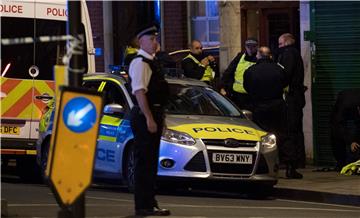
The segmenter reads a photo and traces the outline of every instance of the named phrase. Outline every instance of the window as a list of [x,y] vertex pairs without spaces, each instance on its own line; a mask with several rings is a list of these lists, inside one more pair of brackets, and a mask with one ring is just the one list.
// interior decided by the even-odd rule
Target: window
[[210,46],[219,45],[219,38],[220,34],[219,29],[219,18],[218,1],[194,1],[189,3],[190,4],[191,24],[191,31],[192,39],[196,39],[201,41],[204,46]]
[[209,88],[196,86],[176,84],[169,83],[169,93],[170,95],[169,102],[166,107],[165,110],[167,114],[195,115],[217,116],[221,116],[242,117],[242,115],[239,111],[234,105],[221,95],[213,90]]
[[[1,74],[3,74],[6,68],[6,73],[4,76],[9,78],[32,79],[28,72],[31,65],[36,65],[39,69],[39,74],[35,79],[42,80],[53,80],[53,71],[54,65],[63,63],[62,59],[66,52],[66,41],[43,41],[39,40],[39,37],[44,36],[62,36],[66,35],[66,21],[24,18],[1,17],[1,39],[24,38],[31,39],[30,43],[7,45],[1,44]],[[87,70],[87,55],[84,55],[85,66]],[[82,24],[81,32],[84,33],[84,27]],[[84,51],[87,51],[86,46]]]
[[102,81],[85,81],[83,85],[83,87],[87,88],[91,90],[98,91],[98,87],[99,87]]
[[117,104],[121,105],[125,110],[125,111],[129,111],[130,109],[125,96],[122,90],[119,86],[114,83],[107,81],[106,82],[103,92],[105,93],[104,104],[105,105],[114,103]]

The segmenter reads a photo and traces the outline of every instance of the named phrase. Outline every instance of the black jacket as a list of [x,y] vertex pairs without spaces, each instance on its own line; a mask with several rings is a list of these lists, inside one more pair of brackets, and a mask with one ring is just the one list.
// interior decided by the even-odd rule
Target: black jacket
[[292,95],[303,95],[304,91],[305,91],[304,82],[304,70],[303,61],[301,55],[297,49],[292,45],[290,45],[278,49],[278,53],[277,62],[281,64],[285,68],[287,75],[288,80],[289,78],[289,94]]
[[331,116],[331,124],[332,134],[336,134],[338,136],[342,137],[345,143],[349,146],[352,142],[356,141],[356,142],[360,143],[360,117],[359,112],[357,107],[360,107],[360,89],[348,89],[340,92],[335,103]]
[[[225,89],[228,92],[232,92],[233,89],[232,89],[235,78],[235,72],[238,64],[244,52],[241,52],[237,54],[237,55],[231,62],[227,68],[224,72],[221,78],[221,87]],[[247,55],[247,53],[246,52],[245,59],[247,61],[252,62],[256,62],[256,54],[252,56]]]
[[283,94],[283,90],[287,85],[285,72],[283,68],[279,65],[270,59],[259,59],[256,64],[248,68],[244,73],[244,87],[247,92],[250,96],[254,104],[258,103],[263,102],[282,99]]

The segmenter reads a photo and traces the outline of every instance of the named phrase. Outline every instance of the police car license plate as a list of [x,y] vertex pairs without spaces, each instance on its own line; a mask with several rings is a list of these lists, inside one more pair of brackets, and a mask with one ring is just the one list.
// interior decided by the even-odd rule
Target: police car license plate
[[252,164],[252,155],[250,154],[243,154],[225,153],[213,153],[212,157],[213,163],[220,163],[239,164]]
[[0,129],[0,133],[3,134],[18,135],[20,135],[20,128],[15,126],[1,126]]

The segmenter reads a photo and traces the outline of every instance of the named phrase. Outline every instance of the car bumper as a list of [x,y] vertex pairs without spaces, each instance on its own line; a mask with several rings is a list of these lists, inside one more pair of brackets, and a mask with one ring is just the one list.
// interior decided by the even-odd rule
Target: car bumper
[[[190,146],[170,143],[162,140],[159,158],[158,176],[167,178],[171,177],[176,178],[185,178],[216,180],[235,180],[247,182],[255,181],[276,184],[277,180],[278,166],[278,154],[277,149],[268,150],[261,148],[260,142],[257,142],[255,147],[244,147],[230,148],[222,146],[211,145],[211,144],[206,145],[201,139],[197,140],[196,141],[195,145]],[[251,164],[222,164],[214,163],[212,159],[213,153],[222,153],[252,154],[253,159]],[[162,162],[167,161],[173,161],[173,166],[169,167]]]

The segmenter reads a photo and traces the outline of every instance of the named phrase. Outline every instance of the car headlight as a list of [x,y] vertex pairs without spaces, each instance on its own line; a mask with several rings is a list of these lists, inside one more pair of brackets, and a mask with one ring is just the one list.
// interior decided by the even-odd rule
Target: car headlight
[[193,145],[196,143],[195,139],[190,136],[189,134],[169,129],[165,129],[162,135],[162,140],[183,145]]
[[261,139],[262,146],[267,149],[275,149],[276,147],[276,136],[273,134],[268,134],[264,136]]

